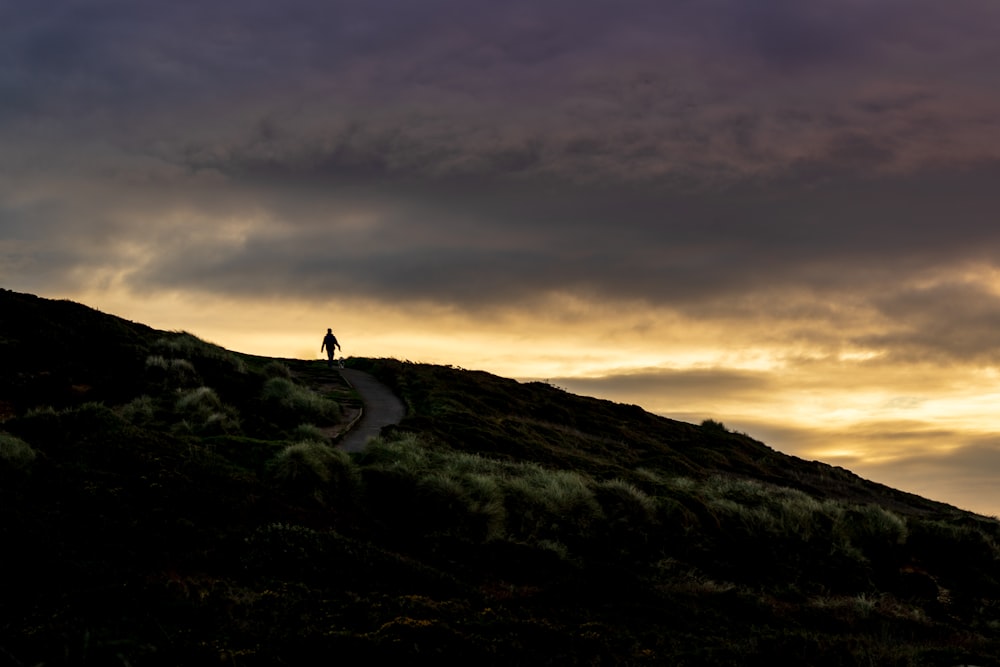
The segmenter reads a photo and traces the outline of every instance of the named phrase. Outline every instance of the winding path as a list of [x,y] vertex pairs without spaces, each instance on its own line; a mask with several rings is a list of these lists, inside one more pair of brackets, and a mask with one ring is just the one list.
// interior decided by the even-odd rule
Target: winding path
[[398,423],[405,414],[405,407],[399,398],[393,394],[391,390],[368,373],[354,369],[340,369],[341,376],[359,395],[364,405],[360,418],[343,436],[337,444],[338,448],[348,452],[361,451],[371,438],[377,437],[384,426]]

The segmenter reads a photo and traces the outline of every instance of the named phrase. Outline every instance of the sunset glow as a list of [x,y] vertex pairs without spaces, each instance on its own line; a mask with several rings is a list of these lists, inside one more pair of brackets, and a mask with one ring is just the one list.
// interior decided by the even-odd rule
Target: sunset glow
[[0,286],[52,298],[68,298],[159,329],[183,330],[242,353],[317,359],[323,331],[332,326],[346,354],[455,365],[638,405],[668,417],[696,422],[711,417],[787,453],[840,465],[879,482],[988,514],[1000,514],[1000,197],[1000,90],[996,85],[1000,4],[978,0],[836,3],[831,0],[689,3],[515,2],[247,2],[225,14],[200,5],[111,0],[95,10],[80,2],[0,9]]

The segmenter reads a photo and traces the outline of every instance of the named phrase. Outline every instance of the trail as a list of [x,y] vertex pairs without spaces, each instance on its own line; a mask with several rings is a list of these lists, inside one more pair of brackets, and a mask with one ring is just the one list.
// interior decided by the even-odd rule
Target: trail
[[398,423],[405,414],[405,407],[399,398],[394,395],[390,389],[366,372],[354,369],[339,369],[340,374],[348,384],[354,388],[364,405],[359,418],[342,437],[337,445],[339,449],[349,452],[361,451],[371,438],[377,437],[384,426]]

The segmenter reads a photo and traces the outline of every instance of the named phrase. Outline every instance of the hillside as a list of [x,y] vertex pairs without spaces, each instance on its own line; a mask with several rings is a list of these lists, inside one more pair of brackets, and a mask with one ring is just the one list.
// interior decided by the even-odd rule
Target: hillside
[[546,384],[517,382],[481,372],[385,359],[349,359],[350,368],[369,373],[394,390],[408,406],[405,418],[358,454],[336,450],[336,440],[361,408],[358,394],[323,362],[255,357],[225,350],[185,333],[159,331],[75,304],[0,290],[0,596],[0,665],[263,665],[390,660],[407,664],[1000,665],[1000,523],[862,479],[846,470],[787,456],[713,421],[697,426],[654,416],[641,408],[573,395]]

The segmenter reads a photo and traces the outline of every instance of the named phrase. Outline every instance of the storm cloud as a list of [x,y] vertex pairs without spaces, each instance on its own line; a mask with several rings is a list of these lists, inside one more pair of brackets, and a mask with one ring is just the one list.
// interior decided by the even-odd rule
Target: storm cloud
[[[968,420],[946,429],[969,454],[940,469],[955,478],[994,446],[986,407],[1000,358],[994,339],[1000,317],[1000,202],[995,193],[1000,170],[999,6],[993,1],[711,0],[694,3],[566,1],[485,3],[478,0],[223,2],[111,0],[61,2],[0,6],[0,274],[5,288],[88,301],[173,325],[206,327],[233,347],[244,344],[227,320],[260,332],[251,344],[278,355],[266,342],[290,339],[275,325],[329,327],[300,313],[334,310],[377,355],[388,345],[408,346],[398,354],[558,381],[677,416],[717,418],[774,434],[782,448],[810,455],[828,438],[871,463],[895,426]],[[881,424],[865,448],[845,445],[866,425]]]

